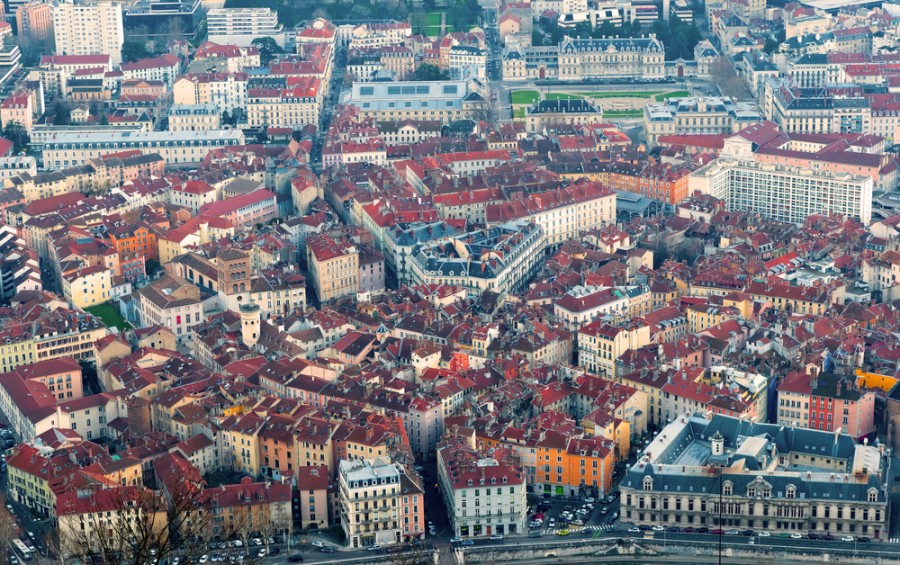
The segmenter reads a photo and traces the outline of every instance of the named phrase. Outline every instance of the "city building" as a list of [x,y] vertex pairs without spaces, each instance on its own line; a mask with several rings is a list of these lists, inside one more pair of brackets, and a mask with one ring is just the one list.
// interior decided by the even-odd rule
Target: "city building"
[[307,250],[308,272],[319,300],[324,303],[344,296],[353,295],[359,290],[360,255],[358,246],[344,239],[336,239],[329,234],[319,234],[307,238]]
[[399,120],[408,119],[439,120],[445,124],[464,119],[479,120],[485,109],[485,100],[475,81],[458,80],[454,81],[393,82],[374,82],[368,83],[354,82],[351,89],[341,94],[341,103],[356,106],[363,117],[372,117],[378,120]]
[[439,444],[437,450],[437,464],[438,484],[442,495],[453,536],[476,537],[488,537],[495,534],[510,535],[525,532],[527,507],[525,477],[521,465],[515,462],[515,457],[507,450],[495,448],[491,454],[477,452],[472,435],[470,444],[459,438],[453,437]]
[[222,124],[221,119],[223,114],[217,106],[211,104],[201,105],[173,105],[169,108],[168,119],[168,130],[177,132],[188,131],[204,131],[221,129]]
[[603,114],[600,104],[584,99],[561,99],[559,100],[541,100],[526,111],[526,132],[531,133],[543,133],[545,128],[553,126],[566,125],[576,126],[598,124],[602,123]]
[[665,46],[652,34],[637,38],[614,38],[586,39],[566,37],[557,45],[525,48],[511,51],[504,57],[503,80],[556,79],[569,82],[597,79],[661,79],[665,77]]
[[814,373],[810,375],[800,372],[790,374],[778,385],[778,423],[795,427],[801,427],[829,431],[839,431],[858,439],[866,438],[872,436],[876,430],[875,409],[875,391],[857,387],[855,375],[847,376],[830,373],[819,373],[813,368]]
[[202,289],[185,279],[168,274],[135,291],[133,296],[137,318],[142,326],[158,324],[171,330],[179,344],[184,343],[189,345],[193,340],[195,328],[204,322],[206,309],[210,309],[215,296],[206,289]]
[[53,26],[56,52],[60,55],[87,55],[98,54],[109,55],[114,64],[120,64],[122,60],[122,46],[124,39],[122,5],[108,0],[86,0],[76,3],[59,3],[53,7]]
[[324,94],[321,89],[321,79],[307,76],[296,76],[287,78],[284,88],[250,88],[247,93],[246,113],[248,125],[255,128],[282,127],[298,129],[308,124],[318,124],[320,107]]
[[889,478],[886,455],[882,447],[858,444],[853,437],[836,431],[822,431],[757,423],[716,414],[711,420],[694,417],[680,416],[666,426],[647,447],[643,455],[628,470],[620,486],[622,520],[637,525],[700,527],[841,536],[866,537],[878,541],[886,540],[888,506],[887,495]]
[[40,145],[44,167],[58,169],[79,165],[88,160],[105,155],[126,150],[137,150],[144,154],[158,154],[168,165],[179,166],[198,165],[214,149],[245,144],[243,133],[238,129],[222,129],[203,131],[164,132],[121,131],[121,128],[112,127],[98,132],[94,135],[86,136],[75,129],[64,132],[55,133],[52,138],[44,140]]
[[519,221],[496,225],[451,237],[445,240],[426,244],[420,247],[410,263],[410,278],[414,284],[459,286],[468,289],[471,294],[478,294],[487,290],[500,294],[506,294],[518,290],[536,274],[541,262],[545,245],[543,229],[535,222]]
[[[420,485],[410,480],[401,467],[383,458],[367,459],[341,460],[338,469],[338,497],[341,525],[349,547],[358,548],[380,545],[385,546],[405,542],[404,518],[412,518],[413,534],[419,539],[424,533],[424,491]],[[417,509],[404,517],[406,507]]]
[[251,45],[254,39],[268,37],[273,39],[280,47],[284,47],[285,41],[285,36],[282,26],[278,22],[278,13],[270,8],[218,8],[209,10],[206,15],[209,41],[224,45],[235,45],[247,47]]
[[32,1],[20,6],[15,10],[15,14],[18,33],[21,36],[37,42],[45,41],[53,37],[53,16],[52,5],[45,3]]
[[734,133],[748,126],[762,121],[762,117],[756,105],[751,102],[739,102],[723,97],[699,98],[669,98],[662,102],[647,104],[643,111],[643,122],[646,139],[650,145],[656,145],[660,136],[669,135],[719,134]]
[[729,210],[757,213],[776,220],[800,225],[810,215],[840,213],[867,223],[871,220],[873,181],[871,177],[866,177],[847,172],[838,172],[802,167],[786,164],[764,163],[754,159],[752,154],[744,153],[733,154],[724,150],[719,158],[696,170],[690,177],[690,192],[700,191],[725,201]]

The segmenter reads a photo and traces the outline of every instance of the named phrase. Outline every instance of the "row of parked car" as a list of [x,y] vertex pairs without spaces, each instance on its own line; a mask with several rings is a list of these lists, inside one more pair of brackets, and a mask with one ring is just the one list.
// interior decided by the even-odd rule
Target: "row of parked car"
[[[634,533],[649,531],[676,533],[691,533],[721,535],[741,535],[751,537],[772,537],[771,533],[767,531],[741,530],[734,529],[726,530],[716,528],[700,527],[696,528],[690,527],[683,528],[676,526],[664,527],[659,525],[655,526],[642,525],[629,528],[627,532]],[[810,532],[805,536],[798,533],[789,534],[785,533],[776,534],[774,537],[778,537],[794,539],[822,540],[827,541],[838,541],[837,537],[827,533],[821,534]],[[846,535],[839,538],[841,542],[851,542],[855,541],[865,543],[871,540],[867,537],[854,538],[853,536]]]

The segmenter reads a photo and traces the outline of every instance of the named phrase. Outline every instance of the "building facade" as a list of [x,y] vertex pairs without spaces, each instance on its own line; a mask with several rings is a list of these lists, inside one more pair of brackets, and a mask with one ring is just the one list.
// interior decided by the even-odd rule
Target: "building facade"
[[53,27],[57,54],[63,55],[81,55],[102,54],[110,56],[114,65],[122,62],[122,45],[124,41],[122,5],[117,3],[105,0],[95,1],[86,0],[78,3],[60,3],[53,7]]

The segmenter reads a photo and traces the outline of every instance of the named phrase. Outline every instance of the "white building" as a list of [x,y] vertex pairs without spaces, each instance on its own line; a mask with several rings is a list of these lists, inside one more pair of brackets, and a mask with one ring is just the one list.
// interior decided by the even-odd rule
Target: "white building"
[[285,36],[282,27],[278,22],[277,12],[269,8],[220,8],[208,10],[207,19],[209,41],[223,45],[250,46],[255,38],[270,37],[280,46],[284,48]]
[[858,219],[865,224],[870,223],[872,211],[872,195],[874,182],[872,178],[847,172],[807,168],[778,163],[757,162],[750,151],[732,153],[726,148],[720,157],[691,174],[689,188],[690,193],[698,190],[726,201],[729,209],[760,214],[778,221],[800,224],[811,215],[837,213]]
[[495,450],[492,457],[481,456],[473,447],[460,443],[450,443],[437,450],[437,469],[439,483],[454,536],[475,537],[524,533],[527,509],[525,477],[521,467],[511,458],[505,458],[502,450]]
[[145,154],[157,153],[170,165],[186,165],[200,163],[211,150],[244,144],[244,134],[238,129],[224,129],[203,131],[161,132],[116,131],[110,129],[91,135],[86,135],[76,130],[55,134],[53,138],[45,140],[42,145],[43,166],[50,169],[61,169],[81,164],[89,160],[106,154],[133,149],[139,150]]
[[338,470],[340,515],[341,525],[350,547],[358,547],[395,544],[401,542],[400,514],[401,474],[395,465],[385,460],[379,458],[374,460],[341,460]]
[[204,322],[204,314],[207,304],[216,299],[208,290],[202,289],[185,279],[175,276],[167,275],[135,292],[133,296],[139,324],[143,327],[158,324],[168,328],[175,334],[178,343],[192,343],[195,328]]
[[80,55],[105,54],[110,56],[114,65],[122,62],[122,45],[124,41],[122,8],[121,4],[103,0],[101,1],[86,1],[75,3],[59,3],[53,7],[53,25],[55,38],[56,52],[61,55]]

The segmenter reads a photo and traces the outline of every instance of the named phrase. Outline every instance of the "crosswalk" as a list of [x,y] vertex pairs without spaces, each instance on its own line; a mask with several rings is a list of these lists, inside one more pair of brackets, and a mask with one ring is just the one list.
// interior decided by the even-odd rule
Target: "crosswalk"
[[895,537],[893,538],[889,538],[888,542],[891,543],[900,543],[900,538]]
[[586,530],[597,532],[609,531],[615,527],[611,524],[604,524],[602,525],[572,526],[565,528],[554,528],[545,530],[547,535],[557,535],[558,532],[562,530],[568,530],[572,534],[576,534]]

